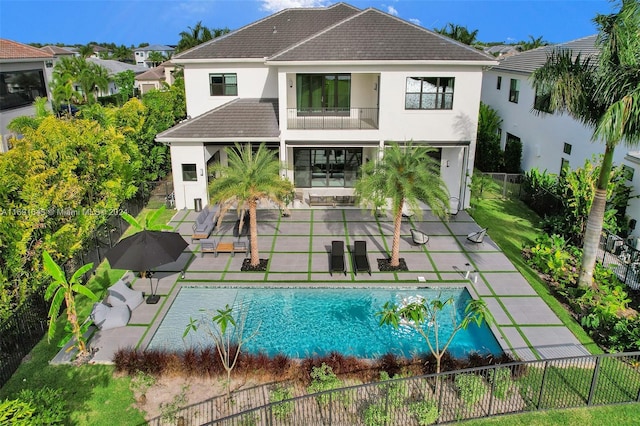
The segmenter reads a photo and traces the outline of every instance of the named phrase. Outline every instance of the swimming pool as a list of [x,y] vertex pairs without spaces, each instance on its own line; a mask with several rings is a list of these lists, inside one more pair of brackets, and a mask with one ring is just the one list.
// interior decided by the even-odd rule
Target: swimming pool
[[[258,333],[244,348],[250,352],[263,352],[271,356],[280,353],[296,359],[312,355],[324,355],[333,351],[364,358],[374,358],[390,352],[400,356],[429,352],[427,344],[419,334],[405,327],[395,330],[389,326],[379,326],[379,318],[375,315],[387,301],[401,302],[405,298],[419,295],[428,299],[436,297],[441,293],[442,300],[453,296],[458,317],[462,317],[467,302],[471,297],[465,288],[451,288],[437,289],[415,288],[238,288],[182,287],[148,346],[153,349],[161,348],[180,351],[186,348],[210,344],[211,340],[203,329],[191,333],[183,340],[182,335],[191,317],[199,320],[207,312],[214,312],[228,304],[234,306],[247,306],[246,336],[258,327]],[[490,329],[484,324],[480,327],[473,324],[457,334],[449,349],[452,356],[463,357],[472,352],[499,355],[503,351]],[[448,336],[451,329],[450,312],[444,312],[440,327],[441,336]]]

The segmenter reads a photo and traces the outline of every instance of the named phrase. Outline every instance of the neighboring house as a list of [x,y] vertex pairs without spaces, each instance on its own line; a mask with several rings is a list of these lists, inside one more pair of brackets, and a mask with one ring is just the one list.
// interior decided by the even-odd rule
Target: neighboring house
[[175,65],[170,61],[166,61],[160,65],[136,76],[136,87],[139,89],[141,96],[151,90],[160,90],[163,86],[164,83],[171,85],[173,84],[174,80],[173,72],[175,71]]
[[[145,67],[129,64],[114,60],[108,60],[91,57],[86,60],[106,68],[111,78],[118,73],[129,70],[133,71],[137,75],[141,74],[147,71]],[[113,95],[118,93],[118,88],[112,80],[109,84],[107,91],[99,91],[97,94],[98,97],[104,96]],[[81,92],[81,88],[78,84],[74,89]]]
[[137,65],[143,66],[147,68],[153,68],[153,63],[149,59],[149,55],[153,52],[157,52],[163,55],[166,59],[170,59],[174,52],[174,48],[169,46],[156,44],[155,45],[151,45],[134,49],[134,60]]
[[[53,55],[53,61],[48,61],[46,64],[46,78],[48,83],[51,83],[53,76],[53,71],[57,63],[61,58],[66,57],[74,57],[75,53],[67,49],[60,47],[51,45],[47,45],[39,49],[44,52]],[[52,98],[52,94],[49,92],[50,98]]]
[[[603,141],[592,141],[593,129],[584,125],[567,114],[553,114],[545,113],[549,100],[542,93],[535,93],[531,79],[532,73],[546,62],[548,55],[555,49],[567,49],[576,54],[580,53],[582,58],[591,57],[595,59],[598,53],[596,45],[596,34],[561,44],[545,46],[503,58],[498,65],[484,72],[482,91],[482,101],[496,110],[503,121],[499,132],[503,149],[508,139],[521,140],[523,149],[521,168],[526,171],[536,168],[551,173],[559,174],[563,167],[568,166],[572,169],[581,167],[595,155],[603,154],[605,146]],[[621,144],[615,150],[614,165],[624,164],[632,170],[640,169],[638,153],[627,153],[628,149]],[[627,216],[640,220],[640,200],[632,199],[627,210]],[[640,184],[635,184],[630,180],[633,195],[640,195]],[[640,179],[640,171],[633,173],[636,180]]]
[[48,82],[46,76],[47,67],[54,60],[54,56],[37,48],[6,39],[0,39],[0,148],[0,152],[6,152],[10,147],[9,140],[13,135],[8,131],[7,126],[14,118],[21,116],[31,116],[35,114],[34,102],[37,97],[43,97],[48,99]]
[[187,111],[191,118],[158,135],[156,140],[170,145],[177,208],[193,208],[197,199],[208,202],[208,164],[227,161],[224,149],[236,143],[266,144],[277,153],[283,164],[282,175],[290,179],[306,201],[312,196],[351,196],[362,162],[375,161],[380,149],[394,141],[436,147],[442,175],[452,196],[458,198],[463,207],[468,206],[470,177],[472,173],[483,67],[498,64],[493,58],[470,47],[375,9],[361,10],[342,2],[325,8],[287,9],[175,56],[171,62],[184,67]]
[[519,53],[522,51],[522,47],[519,45],[495,45],[485,48],[484,51],[486,53],[495,56],[500,59],[505,57],[514,55]]

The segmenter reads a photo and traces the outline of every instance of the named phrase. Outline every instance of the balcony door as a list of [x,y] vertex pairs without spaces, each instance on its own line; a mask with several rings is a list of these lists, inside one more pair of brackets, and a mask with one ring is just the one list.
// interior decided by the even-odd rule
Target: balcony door
[[350,92],[351,74],[297,74],[297,108],[299,114],[348,114],[350,107]]

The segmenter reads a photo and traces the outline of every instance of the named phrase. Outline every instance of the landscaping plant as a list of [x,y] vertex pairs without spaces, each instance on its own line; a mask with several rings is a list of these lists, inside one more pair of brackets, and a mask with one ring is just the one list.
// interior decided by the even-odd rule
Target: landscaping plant
[[454,383],[461,399],[468,408],[481,400],[487,392],[487,387],[482,377],[471,373],[466,373],[464,374],[459,374],[455,376]]
[[81,294],[93,301],[98,300],[97,296],[88,288],[83,285],[80,281],[84,274],[91,270],[93,266],[92,262],[83,266],[73,273],[70,279],[67,279],[65,272],[62,269],[51,257],[46,250],[43,254],[43,262],[45,271],[54,281],[46,288],[45,297],[46,300],[51,300],[51,304],[49,312],[49,316],[48,339],[50,340],[55,335],[57,318],[64,300],[66,307],[67,327],[64,328],[69,332],[59,343],[60,347],[65,346],[72,338],[75,342],[69,347],[68,352],[74,348],[78,350],[78,356],[83,357],[88,353],[83,335],[87,330],[90,324],[90,320],[80,323],[76,309],[75,294]]
[[[313,367],[311,374],[311,383],[307,388],[307,393],[317,393],[340,388],[344,386],[343,382],[338,378],[332,370],[325,362],[319,367]],[[330,401],[330,393],[325,393],[318,396],[317,399],[318,403],[324,406]]]
[[[293,392],[291,388],[286,386],[277,385],[272,389],[270,390],[269,395],[270,395],[269,399],[271,403],[279,402],[293,398]],[[284,402],[272,406],[272,412],[275,417],[279,419],[285,419],[293,412],[294,406],[294,402]]]
[[430,400],[421,401],[413,402],[409,404],[409,409],[410,413],[414,416],[419,426],[427,426],[433,424],[438,420],[439,414],[437,406],[435,402]]
[[566,112],[580,122],[593,129],[592,139],[605,141],[605,150],[598,177],[595,192],[584,231],[583,255],[580,269],[579,286],[594,286],[593,273],[605,215],[608,188],[615,147],[624,141],[627,145],[636,145],[640,140],[640,93],[637,76],[640,71],[640,36],[640,5],[637,0],[621,0],[619,12],[608,15],[597,15],[594,19],[599,31],[596,43],[599,55],[583,57],[567,49],[555,49],[547,58],[546,63],[531,74],[535,91],[550,94],[549,113]]
[[[470,300],[465,308],[464,316],[461,320],[457,319],[455,307],[455,299],[451,297],[443,301],[440,297],[430,300],[420,297],[401,305],[391,302],[384,303],[383,310],[375,314],[380,317],[380,325],[390,325],[397,330],[401,325],[410,327],[420,334],[425,340],[432,354],[436,359],[436,373],[440,373],[441,360],[456,334],[461,330],[466,329],[472,322],[480,326],[489,316],[485,303],[481,300]],[[452,325],[452,332],[447,336],[441,336],[439,325],[447,316]]]
[[443,218],[449,213],[449,202],[450,196],[446,185],[440,176],[440,163],[429,155],[435,150],[429,147],[415,146],[410,143],[402,147],[395,142],[383,151],[383,157],[378,161],[373,161],[363,164],[361,176],[355,184],[355,194],[360,202],[371,207],[374,213],[379,207],[380,199],[390,199],[391,212],[394,218],[394,228],[391,253],[388,265],[393,268],[399,268],[400,234],[403,208],[406,206],[410,212],[420,215],[422,211],[418,202],[423,202],[429,205],[432,213],[438,217]]
[[228,401],[231,401],[230,389],[231,381],[231,372],[235,368],[243,346],[257,334],[258,328],[252,332],[249,336],[245,336],[245,327],[247,312],[245,309],[241,309],[234,316],[234,309],[227,304],[223,309],[217,309],[215,314],[210,317],[204,317],[199,320],[194,320],[192,317],[183,334],[183,339],[191,332],[197,331],[199,327],[204,326],[206,332],[212,339],[215,345],[217,352],[227,374],[226,384],[227,396]]
[[239,211],[247,209],[249,213],[250,251],[250,267],[255,268],[260,267],[257,226],[257,206],[259,201],[266,200],[274,202],[284,211],[288,211],[284,200],[293,192],[293,185],[289,180],[280,176],[280,163],[276,155],[262,143],[255,153],[250,143],[243,146],[239,144],[225,149],[228,159],[228,165],[216,165],[211,169],[218,177],[210,182],[209,191],[212,202],[221,203],[218,225],[219,227],[226,213],[234,204]]

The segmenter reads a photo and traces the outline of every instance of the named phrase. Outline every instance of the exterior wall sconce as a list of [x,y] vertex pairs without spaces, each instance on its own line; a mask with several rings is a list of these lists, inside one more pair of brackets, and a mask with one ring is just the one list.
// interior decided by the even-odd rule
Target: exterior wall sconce
[[200,176],[203,176],[204,175],[203,170],[204,169],[200,168]]
[[293,87],[293,83],[292,79],[289,79],[288,82],[289,87],[291,88]]
[[450,167],[450,161],[448,160],[446,160],[446,166],[447,168]]

